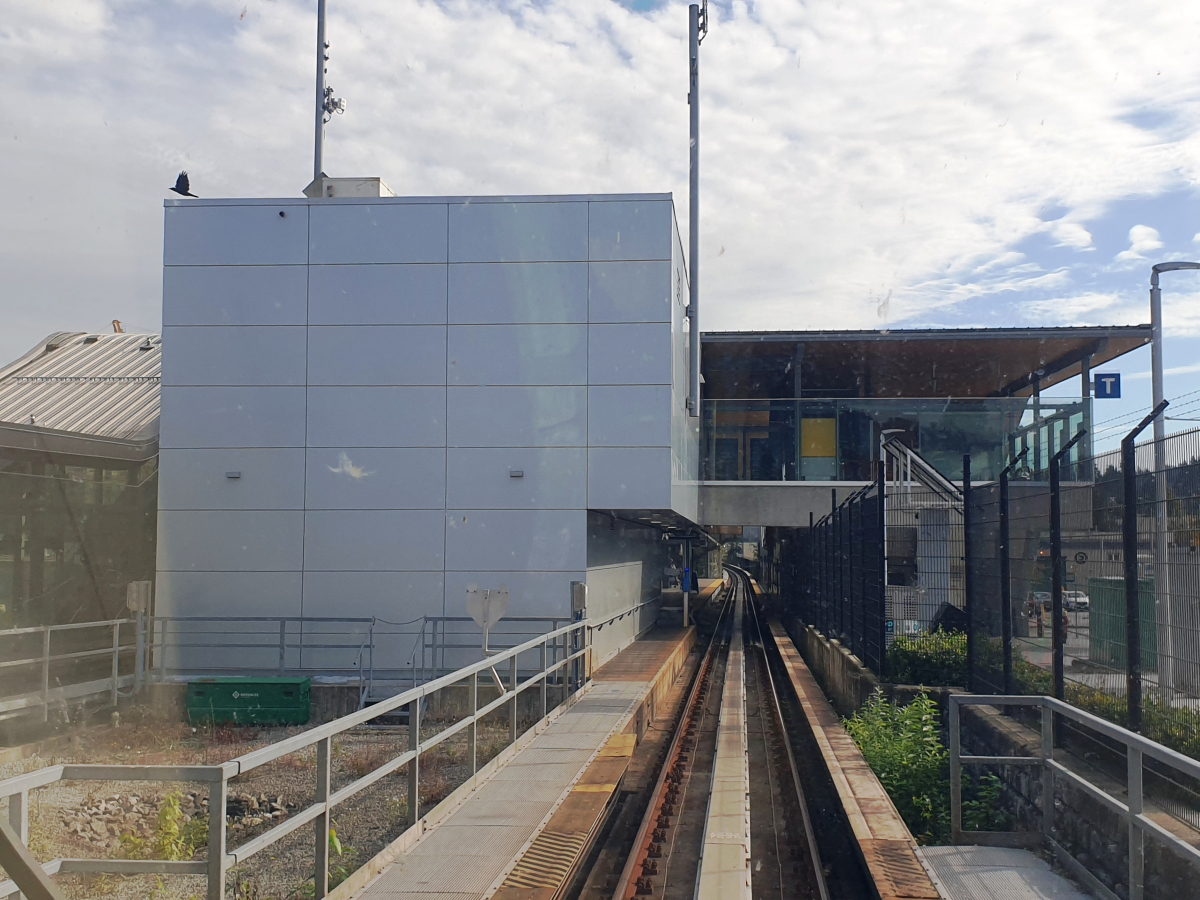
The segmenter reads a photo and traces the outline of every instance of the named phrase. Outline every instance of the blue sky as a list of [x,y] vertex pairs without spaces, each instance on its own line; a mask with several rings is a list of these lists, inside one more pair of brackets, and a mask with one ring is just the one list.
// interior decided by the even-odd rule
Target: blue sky
[[[1200,256],[1200,53],[1168,34],[1200,34],[1200,4],[1011,0],[887,0],[863,5],[827,0],[713,3],[711,32],[703,47],[702,246],[704,329],[1121,324],[1148,320],[1147,279],[1153,261]],[[0,57],[6,61],[6,104],[0,113],[1,217],[0,359],[14,359],[50,331],[106,329],[114,317],[141,331],[160,327],[162,199],[182,168],[201,196],[297,196],[310,177],[314,0],[8,0],[0,26]],[[380,175],[401,195],[672,191],[686,228],[687,110],[686,4],[625,0],[329,0],[330,81],[349,106],[327,129],[329,174]],[[1200,391],[1200,278],[1178,272],[1165,277],[1167,396]],[[1125,400],[1097,404],[1097,419],[1133,413],[1149,404],[1148,354],[1137,352],[1115,366],[1125,375]]]

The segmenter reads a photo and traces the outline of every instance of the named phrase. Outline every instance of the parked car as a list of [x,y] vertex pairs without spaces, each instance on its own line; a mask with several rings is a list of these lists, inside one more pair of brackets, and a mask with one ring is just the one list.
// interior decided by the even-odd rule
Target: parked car
[[1090,611],[1090,599],[1086,593],[1078,590],[1063,591],[1063,600],[1064,608],[1069,611]]
[[1033,616],[1037,614],[1040,603],[1042,610],[1047,612],[1051,610],[1052,600],[1050,592],[1042,591],[1030,591],[1027,600],[1027,614]]

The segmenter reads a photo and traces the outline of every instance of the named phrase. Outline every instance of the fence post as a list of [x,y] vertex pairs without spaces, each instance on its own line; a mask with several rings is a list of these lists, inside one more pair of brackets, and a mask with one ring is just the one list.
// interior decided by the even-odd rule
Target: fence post
[[421,698],[419,697],[409,702],[408,736],[409,749],[416,752],[408,767],[408,816],[407,827],[413,827],[420,821],[419,810],[419,772],[420,714]]
[[1129,877],[1128,882],[1130,900],[1142,900],[1144,889],[1144,841],[1142,831],[1136,818],[1143,813],[1143,781],[1142,750],[1127,744],[1128,828]]
[[970,454],[964,454],[962,462],[963,494],[963,559],[964,565],[963,576],[964,602],[967,633],[966,637],[967,649],[967,681],[969,690],[975,690],[975,669],[976,647],[974,619],[972,560],[971,525],[972,478]]
[[1028,452],[1027,446],[1001,471],[999,478],[999,545],[1001,590],[1004,692],[1009,695],[1016,694],[1013,666],[1013,615],[1011,589],[1010,530],[1009,505],[1009,481],[1011,473]]
[[211,782],[209,792],[207,883],[207,900],[225,900],[224,881],[226,867],[226,812],[228,783],[223,772],[220,778]]
[[540,657],[542,673],[541,686],[541,696],[542,716],[543,720],[548,714],[548,679],[549,675],[548,670],[548,652],[547,641],[544,640],[541,645],[540,652]]
[[48,722],[49,692],[49,677],[51,632],[49,626],[43,626],[43,633],[42,688],[43,723]]
[[286,664],[286,634],[287,620],[281,618],[279,624],[278,670],[280,676],[284,675]]
[[330,799],[331,757],[332,737],[326,737],[317,743],[317,763],[315,797],[315,802],[324,804],[324,810],[314,819],[315,856],[314,865],[315,898],[325,898],[328,893],[329,854],[330,846],[331,812],[329,804]]
[[880,580],[879,591],[879,629],[878,666],[877,671],[881,679],[886,676],[886,658],[888,646],[887,637],[888,616],[887,591],[887,554],[885,492],[886,476],[886,465],[881,457],[878,474],[878,524]]
[[817,625],[814,613],[814,599],[815,595],[813,582],[817,579],[816,560],[816,536],[814,527],[815,513],[810,509],[809,516],[808,549],[809,565],[808,569],[807,588],[805,596],[806,611],[805,622],[809,625]]
[[119,658],[119,639],[120,622],[118,619],[113,626],[113,636],[111,676],[112,682],[110,699],[111,705],[116,709],[118,698]]
[[1137,519],[1136,438],[1169,404],[1165,399],[1131,431],[1123,438],[1121,442],[1123,490],[1122,528],[1124,576],[1126,599],[1126,674],[1128,729],[1140,733],[1142,729],[1142,673]]
[[1072,447],[1087,433],[1082,429],[1051,457],[1049,466],[1050,488],[1050,542],[1052,585],[1052,638],[1053,690],[1056,699],[1065,700],[1065,664],[1064,653],[1067,634],[1064,620],[1061,517],[1061,463]]
[[146,618],[147,614],[143,611],[138,611],[136,621],[135,678],[135,693],[141,693],[145,677],[146,631]]
[[962,807],[960,714],[960,706],[955,696],[950,694],[949,705],[950,774],[952,844],[962,844]]
[[478,723],[477,715],[478,705],[478,671],[471,673],[469,691],[470,722],[467,733],[468,746],[467,753],[470,763],[470,770],[472,777],[477,773],[477,745]]
[[[511,702],[510,719],[510,743],[514,743],[517,737],[518,715],[518,695],[516,691],[518,683],[518,656],[515,652],[510,659],[510,682],[509,689],[513,694]],[[586,665],[586,654],[584,660]]]
[[1054,772],[1048,761],[1053,760],[1054,732],[1054,714],[1049,700],[1042,699],[1042,709],[1041,737],[1043,810],[1042,829],[1044,835],[1051,836],[1054,819]]

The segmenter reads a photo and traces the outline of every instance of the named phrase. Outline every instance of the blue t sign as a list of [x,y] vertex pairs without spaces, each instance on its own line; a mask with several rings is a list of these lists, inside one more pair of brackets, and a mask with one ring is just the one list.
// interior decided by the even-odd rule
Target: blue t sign
[[1121,395],[1121,378],[1120,373],[1096,373],[1094,383],[1094,396],[1098,399],[1119,399]]

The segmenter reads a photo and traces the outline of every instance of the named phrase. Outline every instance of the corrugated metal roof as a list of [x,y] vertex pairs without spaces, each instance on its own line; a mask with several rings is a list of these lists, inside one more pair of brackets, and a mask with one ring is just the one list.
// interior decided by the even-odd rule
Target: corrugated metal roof
[[23,357],[0,370],[0,422],[121,441],[144,441],[157,439],[160,404],[161,338],[158,334],[96,334],[60,332],[49,336]]

